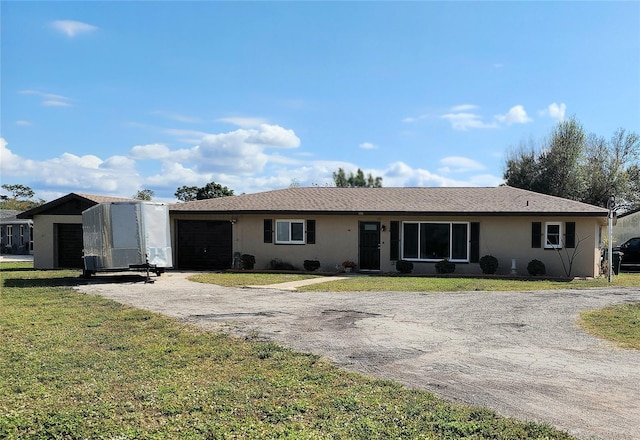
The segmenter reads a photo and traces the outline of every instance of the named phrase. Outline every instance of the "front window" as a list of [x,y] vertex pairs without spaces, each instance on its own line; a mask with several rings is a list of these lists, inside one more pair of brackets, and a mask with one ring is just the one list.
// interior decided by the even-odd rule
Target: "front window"
[[20,245],[24,245],[25,243],[25,229],[24,225],[20,225]]
[[418,222],[403,222],[403,258],[410,260],[437,261],[447,259],[452,261],[469,262],[469,223]]
[[558,248],[562,248],[562,224],[558,222],[546,222],[545,225],[545,248],[555,249]]
[[34,229],[33,225],[30,225],[30,230],[29,241],[30,239],[29,246],[29,250],[32,251],[33,251],[34,247],[34,243],[33,239],[34,233]]
[[304,244],[305,242],[304,235],[305,231],[304,224],[305,226],[304,220],[276,220],[276,243],[281,244]]
[[12,225],[8,225],[7,228],[7,246],[12,246],[13,244],[13,227]]

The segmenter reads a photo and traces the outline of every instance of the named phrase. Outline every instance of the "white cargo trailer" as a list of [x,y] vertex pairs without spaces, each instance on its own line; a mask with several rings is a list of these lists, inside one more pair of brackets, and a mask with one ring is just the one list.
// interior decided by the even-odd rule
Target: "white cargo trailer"
[[159,275],[172,266],[172,255],[169,220],[168,205],[161,203],[139,201],[141,202],[115,202],[98,204],[82,212],[84,276],[90,276],[97,272],[139,269],[154,272]]

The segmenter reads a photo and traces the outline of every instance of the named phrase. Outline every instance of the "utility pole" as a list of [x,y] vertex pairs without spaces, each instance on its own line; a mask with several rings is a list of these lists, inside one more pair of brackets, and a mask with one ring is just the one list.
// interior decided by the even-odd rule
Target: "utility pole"
[[611,195],[608,200],[607,207],[609,211],[608,214],[608,282],[611,283],[612,282],[613,264],[612,247],[613,237],[613,217],[615,205],[615,196]]

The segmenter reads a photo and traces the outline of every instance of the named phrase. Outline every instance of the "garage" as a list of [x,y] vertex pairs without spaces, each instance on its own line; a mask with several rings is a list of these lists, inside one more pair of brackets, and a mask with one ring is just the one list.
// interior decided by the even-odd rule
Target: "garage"
[[82,224],[73,224],[55,223],[56,242],[57,268],[82,268],[83,264],[82,256],[83,248],[83,235]]
[[232,223],[228,221],[198,220],[178,220],[176,225],[177,229],[177,269],[215,270],[229,269],[232,264]]

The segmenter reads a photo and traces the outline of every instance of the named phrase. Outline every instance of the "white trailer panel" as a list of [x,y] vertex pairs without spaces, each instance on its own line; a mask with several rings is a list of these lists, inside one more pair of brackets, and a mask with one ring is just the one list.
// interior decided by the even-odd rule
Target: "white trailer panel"
[[123,202],[101,203],[82,212],[85,273],[94,273],[98,271],[119,270],[148,267],[159,273],[173,266],[172,259],[168,206],[162,203],[139,201],[141,202]]

